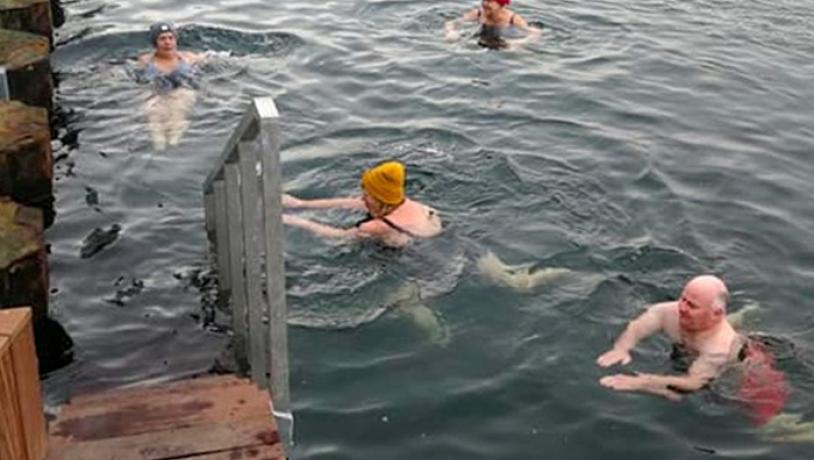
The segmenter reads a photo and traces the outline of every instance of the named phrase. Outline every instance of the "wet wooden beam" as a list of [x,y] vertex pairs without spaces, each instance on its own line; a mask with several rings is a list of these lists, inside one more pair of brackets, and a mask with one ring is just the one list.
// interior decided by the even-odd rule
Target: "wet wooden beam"
[[39,210],[19,205],[7,198],[0,197],[0,308],[5,308],[24,305],[32,307],[35,321],[43,320],[47,316],[48,294],[48,281],[47,258],[43,236],[42,214]]
[[0,344],[0,398],[2,409],[0,424],[10,431],[6,434],[0,434],[0,438],[10,443],[6,450],[13,452],[12,457],[3,457],[4,449],[0,447],[0,459],[19,460],[43,460],[47,452],[46,424],[43,413],[43,408],[31,317],[31,312],[28,307],[10,310],[0,310],[0,341],[5,342]]
[[15,201],[24,205],[40,208],[43,212],[45,228],[53,222],[53,161],[47,111],[42,108],[28,106],[19,102],[0,101],[0,196],[9,196]]
[[49,50],[49,38],[31,33],[10,30],[0,29],[0,66],[5,67],[11,99],[20,101],[28,105],[45,108],[50,115],[52,111],[53,86]]
[[53,31],[52,10],[51,0],[0,0],[0,28],[33,33],[47,37],[51,40]]

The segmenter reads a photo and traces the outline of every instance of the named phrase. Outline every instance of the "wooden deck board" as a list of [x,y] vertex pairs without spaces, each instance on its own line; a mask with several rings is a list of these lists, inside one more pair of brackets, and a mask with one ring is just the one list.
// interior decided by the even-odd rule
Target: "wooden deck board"
[[200,391],[167,394],[162,392],[151,394],[144,394],[139,398],[124,398],[112,401],[106,406],[96,404],[88,407],[72,404],[64,408],[57,422],[51,430],[53,435],[85,440],[132,435],[154,431],[182,428],[215,421],[228,422],[250,417],[272,416],[266,394],[250,385],[223,387],[204,388]]
[[270,408],[268,395],[249,382],[233,377],[215,377],[183,381],[146,388],[118,390],[92,396],[75,398],[71,404],[65,407],[51,427],[49,460],[178,460],[192,458],[199,460],[222,460],[252,459],[283,460],[285,456]]
[[125,387],[114,391],[89,391],[79,395],[71,396],[71,405],[87,407],[94,405],[107,406],[123,399],[139,399],[149,395],[153,395],[161,393],[169,395],[174,394],[184,394],[206,388],[223,388],[231,386],[240,386],[245,385],[245,380],[239,378],[234,375],[217,375],[166,382],[154,385]]

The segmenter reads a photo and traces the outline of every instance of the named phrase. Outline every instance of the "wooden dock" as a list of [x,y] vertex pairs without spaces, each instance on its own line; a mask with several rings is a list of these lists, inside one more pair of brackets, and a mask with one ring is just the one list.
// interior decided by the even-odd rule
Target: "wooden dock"
[[248,380],[229,375],[197,378],[156,386],[109,391],[73,398],[70,404],[62,408],[57,420],[50,424],[48,460],[236,460],[243,459],[266,460],[281,460],[286,458],[271,410],[268,393],[259,389]]

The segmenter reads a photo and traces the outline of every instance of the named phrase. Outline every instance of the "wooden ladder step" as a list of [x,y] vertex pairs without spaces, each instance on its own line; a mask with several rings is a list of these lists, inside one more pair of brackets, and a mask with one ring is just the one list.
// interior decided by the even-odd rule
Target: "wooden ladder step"
[[50,460],[161,460],[194,458],[198,460],[239,459],[285,459],[267,394],[249,381],[232,376],[217,376],[175,382],[149,387],[129,388],[74,398],[71,403],[63,408],[50,430]]
[[170,395],[187,393],[197,391],[206,388],[237,386],[246,385],[246,381],[234,375],[221,375],[205,376],[195,378],[171,381],[157,384],[132,386],[111,390],[96,391],[86,390],[81,394],[72,396],[69,403],[74,406],[109,405],[113,401],[118,401],[124,398],[129,399],[137,399],[163,394]]

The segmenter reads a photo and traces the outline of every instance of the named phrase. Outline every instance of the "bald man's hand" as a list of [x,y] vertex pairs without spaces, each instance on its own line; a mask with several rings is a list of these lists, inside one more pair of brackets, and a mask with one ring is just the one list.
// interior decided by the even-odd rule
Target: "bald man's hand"
[[625,365],[631,362],[632,358],[629,352],[627,351],[614,348],[598,357],[596,363],[601,367],[609,367],[616,364],[620,364]]

